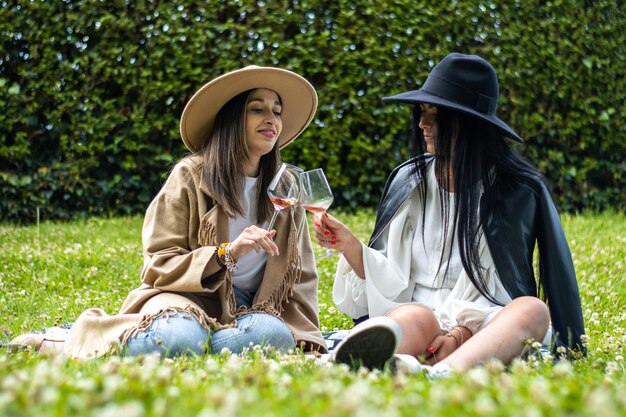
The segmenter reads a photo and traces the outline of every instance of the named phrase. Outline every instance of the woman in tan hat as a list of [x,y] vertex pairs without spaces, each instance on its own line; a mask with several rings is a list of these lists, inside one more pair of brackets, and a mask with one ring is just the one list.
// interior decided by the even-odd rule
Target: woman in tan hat
[[[339,309],[360,322],[333,352],[336,361],[376,368],[387,365],[436,377],[446,375],[452,370],[463,370],[495,358],[507,363],[522,353],[530,341],[553,348],[556,355],[585,350],[581,339],[584,331],[579,292],[571,256],[558,215],[543,177],[510,147],[507,138],[523,141],[510,127],[495,115],[498,96],[498,84],[495,71],[488,62],[477,56],[454,53],[447,56],[434,68],[421,89],[382,99],[414,106],[411,139],[414,157],[392,172],[382,197],[373,233],[368,246],[361,243],[345,225],[330,215],[315,219],[315,238],[320,245],[334,247],[343,253],[338,265],[332,296]],[[535,246],[539,248],[539,278],[534,275],[533,258]]]
[[143,227],[144,265],[141,275],[142,285],[130,293],[118,314],[111,317],[99,309],[90,309],[81,314],[67,335],[59,329],[42,335],[22,335],[11,342],[12,346],[31,345],[43,352],[60,351],[71,357],[94,357],[121,349],[122,353],[133,355],[155,352],[170,356],[188,353],[219,352],[225,348],[237,354],[253,345],[270,346],[279,351],[325,351],[325,344],[319,330],[317,291],[318,279],[304,210],[300,207],[282,210],[272,231],[267,228],[273,208],[265,192],[280,163],[280,149],[290,143],[308,126],[316,111],[317,95],[310,83],[293,72],[276,68],[251,66],[222,75],[203,86],[190,100],[183,112],[180,125],[182,139],[192,153],[177,164],[147,210]]

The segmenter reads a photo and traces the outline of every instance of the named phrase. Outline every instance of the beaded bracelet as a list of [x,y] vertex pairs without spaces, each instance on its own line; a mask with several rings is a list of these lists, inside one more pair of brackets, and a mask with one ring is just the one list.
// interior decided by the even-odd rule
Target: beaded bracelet
[[[454,328],[445,335],[448,337],[450,337],[454,339],[458,349],[464,342],[463,333],[460,329],[459,327],[456,327]],[[460,338],[460,343],[458,339],[451,333],[455,330],[456,330],[459,332]]]
[[220,268],[230,270],[228,271],[233,271],[238,268],[236,259],[235,261],[230,253],[230,242],[225,242],[227,243],[222,243],[218,245],[215,255],[216,262]]
[[230,243],[228,243],[225,250],[226,267],[229,271],[233,271],[237,269],[238,269],[237,262],[231,255],[230,250],[231,248]]
[[223,263],[222,258],[220,255],[220,249],[222,249],[220,244],[215,252],[215,258],[216,262],[221,269],[226,269],[226,265]]

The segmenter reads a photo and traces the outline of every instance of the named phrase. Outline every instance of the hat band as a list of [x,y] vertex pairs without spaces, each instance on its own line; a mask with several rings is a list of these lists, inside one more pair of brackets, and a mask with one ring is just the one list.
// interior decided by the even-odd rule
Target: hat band
[[431,73],[421,90],[428,93],[459,104],[470,109],[484,114],[491,115],[495,113],[497,103],[497,99],[468,89]]

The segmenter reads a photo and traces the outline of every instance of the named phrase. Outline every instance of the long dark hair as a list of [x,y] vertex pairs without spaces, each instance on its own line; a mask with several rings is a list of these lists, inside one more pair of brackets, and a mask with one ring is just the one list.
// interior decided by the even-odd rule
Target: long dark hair
[[[435,175],[440,186],[439,193],[442,204],[443,236],[447,236],[449,230],[457,237],[462,265],[470,280],[480,293],[494,303],[500,304],[488,290],[480,261],[479,246],[483,222],[492,211],[499,194],[513,184],[522,182],[538,188],[543,179],[538,171],[512,148],[504,134],[492,125],[477,118],[454,110],[439,107],[437,115],[437,134],[435,145],[434,158],[425,164],[421,158],[415,158],[415,173],[423,179],[430,163],[434,163]],[[418,126],[420,118],[420,108],[417,104],[413,109],[413,118],[410,132],[411,150],[414,157],[427,153],[422,130]],[[425,202],[427,191],[427,181],[421,181],[420,194]],[[450,258],[442,252],[439,268],[446,261],[446,276]],[[446,190],[454,189],[454,206],[450,208],[450,197]],[[452,212],[453,224],[449,224],[450,209]],[[454,172],[452,185],[450,181],[450,171]],[[426,219],[423,205],[422,220]]]
[[[203,145],[200,151],[203,157],[203,176],[213,199],[220,205],[229,216],[244,215],[240,202],[240,198],[245,182],[245,174],[244,167],[249,158],[245,135],[246,106],[249,96],[253,90],[248,90],[236,96],[227,102],[220,110],[216,116],[213,130]],[[273,210],[271,203],[267,197],[266,190],[275,174],[280,163],[278,140],[272,151],[261,157],[257,187],[257,222],[260,224],[269,219]]]

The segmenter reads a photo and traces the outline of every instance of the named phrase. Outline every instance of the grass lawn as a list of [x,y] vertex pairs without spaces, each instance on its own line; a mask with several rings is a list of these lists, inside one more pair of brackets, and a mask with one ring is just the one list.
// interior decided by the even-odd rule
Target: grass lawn
[[[578,274],[588,338],[588,358],[572,362],[517,361],[506,369],[496,362],[444,380],[428,380],[422,376],[393,375],[388,372],[350,372],[344,366],[319,367],[299,355],[264,357],[258,350],[241,357],[225,355],[163,360],[154,357],[132,358],[111,357],[88,361],[49,358],[28,352],[10,353],[0,349],[0,416],[97,416],[126,417],[153,416],[429,416],[626,416],[626,215],[605,213],[562,217]],[[66,224],[52,223],[22,227],[0,224],[0,340],[4,342],[21,333],[73,321],[86,307],[100,307],[111,313],[117,311],[128,292],[138,285],[141,265],[141,217],[82,220]],[[337,256],[319,261],[321,330],[349,328],[351,320],[335,309],[330,295]],[[373,227],[374,212],[366,211],[342,216],[365,241]]]

